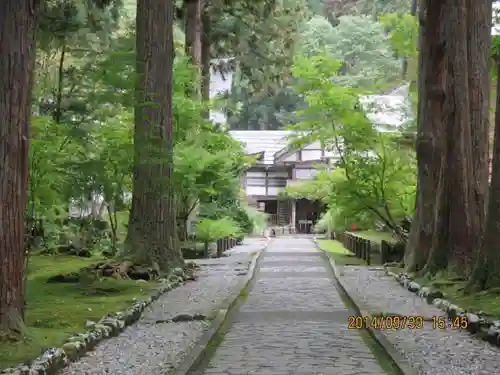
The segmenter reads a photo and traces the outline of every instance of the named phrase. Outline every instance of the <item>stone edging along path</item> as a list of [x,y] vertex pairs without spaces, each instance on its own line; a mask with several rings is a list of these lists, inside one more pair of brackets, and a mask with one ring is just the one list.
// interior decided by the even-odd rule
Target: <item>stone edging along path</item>
[[[400,373],[407,375],[418,375],[417,372],[399,352],[394,347],[385,336],[381,330],[375,329],[369,325],[365,327],[374,340],[382,347],[398,368]],[[327,252],[329,263],[332,268],[335,282],[342,295],[347,298],[348,301],[358,316],[371,316],[370,312],[365,310],[360,302],[355,297],[348,293],[345,287],[339,277],[339,272],[334,260]],[[319,250],[324,251],[319,246],[315,239],[314,242]]]
[[212,342],[216,341],[217,335],[232,308],[236,306],[239,299],[243,291],[247,289],[251,281],[254,279],[258,261],[271,240],[268,239],[267,244],[253,256],[249,269],[237,293],[227,298],[223,305],[217,313],[210,326],[205,332],[186,357],[173,372],[173,375],[187,375],[191,369],[196,367],[204,358],[206,349]]
[[480,313],[475,313],[469,312],[457,305],[446,300],[442,292],[438,290],[423,286],[414,281],[405,273],[396,274],[388,269],[388,267],[384,267],[386,275],[393,277],[402,287],[416,294],[426,300],[427,303],[436,307],[443,311],[450,320],[450,323],[458,326],[461,323],[466,326],[466,330],[472,335],[483,340],[488,342],[493,345],[500,347],[500,320],[490,321]]
[[[103,340],[120,335],[127,327],[137,322],[147,307],[151,305],[166,293],[181,285],[186,281],[193,279],[195,271],[198,267],[194,261],[186,262],[186,269],[175,268],[162,285],[157,288],[147,299],[134,303],[128,310],[106,315],[97,322],[87,322],[87,331],[83,333],[78,333],[68,338],[60,348],[51,348],[32,361],[30,365],[21,364],[14,368],[8,368],[0,371],[0,375],[54,375],[59,371],[66,367],[69,363],[77,360],[93,349]],[[243,283],[237,294],[228,298],[212,320],[210,326],[195,346],[193,352],[200,351],[197,355],[189,355],[179,368],[188,367],[183,371],[178,374],[185,373],[202,353],[204,348],[215,334],[224,320],[228,311],[239,297],[242,291],[247,285],[253,276],[258,258],[263,250],[257,252],[252,258],[251,264]],[[179,321],[193,320],[197,317],[191,317],[184,314],[179,317]]]

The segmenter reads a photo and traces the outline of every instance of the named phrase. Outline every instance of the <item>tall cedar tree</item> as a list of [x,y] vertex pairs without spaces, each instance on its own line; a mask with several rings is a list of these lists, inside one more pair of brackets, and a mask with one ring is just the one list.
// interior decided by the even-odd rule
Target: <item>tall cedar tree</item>
[[187,56],[190,56],[192,64],[193,64],[196,70],[196,83],[194,87],[191,87],[187,94],[201,99],[201,88],[202,44],[202,0],[185,0],[184,4],[185,8],[185,51]]
[[[445,30],[445,55],[447,60],[446,83],[446,92],[444,104],[443,131],[441,138],[443,150],[441,168],[439,174],[433,244],[425,270],[432,274],[449,267],[465,274],[470,272],[472,254],[479,247],[480,222],[476,199],[473,165],[470,96],[475,94],[470,92],[469,69],[469,61],[463,57],[468,55],[468,17],[467,0],[448,0],[442,13]],[[445,1],[435,0],[430,3],[436,6]]]
[[35,38],[40,12],[40,0],[5,0],[0,3],[0,173],[0,331],[20,331],[23,319],[25,287],[24,283],[25,261],[25,210],[27,201],[29,132],[31,115],[31,101],[35,55]]
[[190,56],[192,61],[195,66],[200,67],[201,63],[202,53],[201,37],[202,33],[202,0],[185,0],[184,7],[185,5],[185,16],[186,20],[185,25],[185,47],[186,55]]
[[163,271],[182,263],[182,256],[177,244],[176,221],[172,181],[173,151],[172,102],[172,89],[174,51],[173,36],[173,19],[174,5],[172,0],[139,0],[137,4],[136,29],[137,73],[134,142],[135,147],[132,203],[127,236],[127,249],[138,262],[146,262]]
[[[494,262],[494,258],[490,252],[493,245],[495,226],[497,222],[493,212],[489,211],[489,222],[485,223],[485,213],[482,209],[486,204],[487,190],[488,186],[489,136],[490,72],[492,8],[492,0],[483,0],[475,1],[469,0],[469,43],[471,47],[469,54],[470,83],[472,92],[471,115],[471,122],[473,133],[474,165],[475,179],[475,192],[478,205],[478,214],[481,221],[482,228],[485,232],[484,241],[481,245],[472,276],[468,288],[478,286],[482,289],[489,285],[499,286],[498,279],[494,280],[496,273],[491,267],[499,264]],[[495,127],[496,129],[499,115],[497,110],[495,117]],[[496,193],[492,185],[489,192]],[[494,203],[498,197],[490,196]],[[473,70],[474,66],[481,69]],[[488,207],[491,211],[491,201]]]
[[445,93],[445,83],[446,67],[444,30],[441,15],[444,9],[444,1],[422,0],[420,4],[419,17],[421,26],[419,64],[417,145],[416,149],[418,165],[416,214],[407,246],[405,257],[405,261],[408,271],[414,271],[422,269],[426,264],[432,245],[434,226],[435,199],[437,192],[437,183],[440,169],[442,149],[440,143]]
[[492,0],[467,0],[468,61],[469,85],[469,98],[470,118],[473,156],[474,189],[479,227],[476,242],[480,243],[480,239],[484,226],[486,202],[485,198],[487,193],[489,172],[488,168],[489,152],[489,127],[491,50]]
[[[499,208],[500,204],[500,88],[500,74],[497,74],[497,85],[494,142],[493,149],[492,172],[486,221],[484,237],[480,254],[479,260],[476,264],[476,268],[471,281],[470,287],[477,287],[481,289],[491,288],[500,286],[500,253],[499,249],[500,237],[500,212]],[[497,56],[497,72],[500,71],[500,61]]]
[[[202,78],[201,82],[202,90],[201,89],[202,99],[207,102],[210,98],[210,71],[211,49],[212,42],[211,19],[206,5],[202,11],[202,24],[201,47],[201,74]],[[205,119],[209,117],[208,110],[204,115]]]

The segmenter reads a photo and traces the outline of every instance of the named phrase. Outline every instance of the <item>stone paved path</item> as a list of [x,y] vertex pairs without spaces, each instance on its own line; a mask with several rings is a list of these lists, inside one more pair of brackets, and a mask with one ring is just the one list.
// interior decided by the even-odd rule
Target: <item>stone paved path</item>
[[234,318],[233,324],[203,373],[207,375],[243,375],[248,374],[271,375],[381,375],[385,374],[372,353],[363,341],[358,331],[347,329],[347,319],[350,314],[333,284],[331,271],[323,253],[317,250],[310,239],[303,237],[277,238],[273,240],[261,259],[256,281],[246,301]]

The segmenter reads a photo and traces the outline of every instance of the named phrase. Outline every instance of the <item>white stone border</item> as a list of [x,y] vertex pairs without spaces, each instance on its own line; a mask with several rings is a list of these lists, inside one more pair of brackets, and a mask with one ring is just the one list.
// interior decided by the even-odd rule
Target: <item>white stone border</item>
[[427,303],[433,305],[443,311],[449,319],[453,320],[457,318],[465,318],[467,321],[467,330],[470,334],[475,336],[496,346],[500,346],[500,321],[490,321],[479,313],[468,312],[457,305],[452,303],[445,299],[443,293],[436,289],[432,289],[428,287],[423,287],[419,284],[411,279],[406,273],[397,274],[389,270],[388,266],[384,266],[386,275],[392,277],[404,288],[416,294],[420,297],[425,299]]

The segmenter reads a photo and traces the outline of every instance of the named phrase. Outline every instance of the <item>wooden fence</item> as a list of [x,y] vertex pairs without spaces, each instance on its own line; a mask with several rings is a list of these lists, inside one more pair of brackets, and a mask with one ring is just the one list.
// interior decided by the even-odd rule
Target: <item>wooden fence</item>
[[405,249],[405,244],[400,243],[396,244],[392,244],[386,241],[381,241],[380,251],[381,255],[381,263],[383,264],[387,263],[394,262],[398,263],[403,261]]
[[335,235],[336,239],[342,243],[344,247],[353,253],[357,257],[365,261],[367,265],[370,265],[372,260],[372,245],[371,241],[365,239],[358,236],[353,235],[350,233],[345,232]]
[[234,238],[225,237],[227,238],[223,238],[216,241],[216,245],[217,257],[221,257],[223,253],[224,252],[237,245],[238,240]]
[[392,244],[386,241],[382,241],[378,244],[371,241],[347,232],[343,232],[335,235],[335,238],[342,243],[344,247],[353,253],[357,257],[364,260],[367,265],[376,264],[383,264],[391,262],[400,262],[403,260],[404,252],[404,244]]

